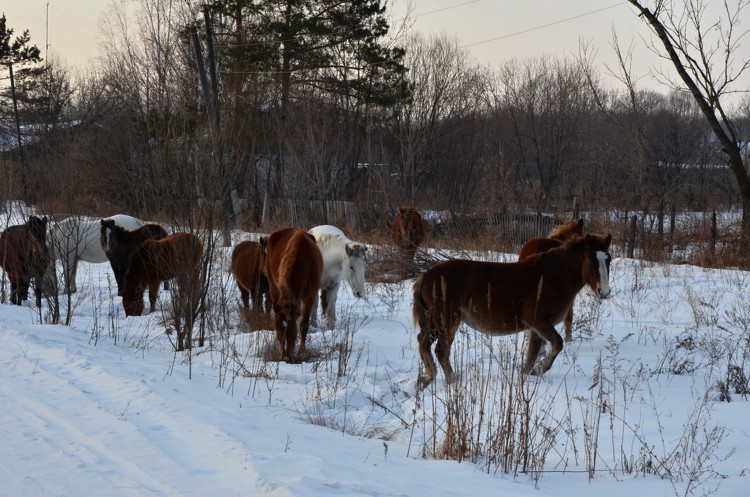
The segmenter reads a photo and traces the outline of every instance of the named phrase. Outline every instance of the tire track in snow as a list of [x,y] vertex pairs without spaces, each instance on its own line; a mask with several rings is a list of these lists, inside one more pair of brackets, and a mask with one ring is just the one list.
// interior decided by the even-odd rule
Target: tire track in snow
[[[158,387],[168,393],[176,389],[168,381],[145,380],[146,376],[135,371],[131,376],[110,373],[86,359],[85,354],[108,354],[112,361],[122,361],[122,349],[110,351],[103,347],[93,350],[84,347],[74,351],[45,347],[41,341],[17,336],[22,353],[13,355],[6,348],[0,351],[0,367],[16,369],[14,378],[29,378],[25,384],[12,384],[0,380],[0,405],[16,405],[15,413],[23,413],[23,418],[5,411],[0,415],[0,426],[23,426],[23,432],[11,434],[1,432],[8,445],[24,443],[41,444],[36,454],[49,454],[42,446],[51,447],[56,455],[54,460],[18,461],[17,467],[0,469],[0,476],[4,473],[20,482],[18,490],[24,494],[73,495],[77,492],[65,487],[66,480],[74,490],[73,472],[88,471],[101,474],[97,477],[108,495],[141,495],[145,494],[178,495],[218,494],[237,495],[251,491],[255,494],[270,492],[285,494],[283,485],[261,481],[253,469],[249,447],[214,425],[185,411],[183,399],[174,404],[150,387]],[[60,476],[44,480],[61,482],[59,488],[40,488],[33,483],[34,472],[48,466]],[[55,399],[65,397],[61,405],[70,403],[70,395],[89,408],[76,410],[88,414],[71,417],[55,408]],[[151,474],[172,475],[168,481],[156,480]],[[183,381],[180,386],[194,387],[197,382]],[[196,486],[196,481],[206,482]]]

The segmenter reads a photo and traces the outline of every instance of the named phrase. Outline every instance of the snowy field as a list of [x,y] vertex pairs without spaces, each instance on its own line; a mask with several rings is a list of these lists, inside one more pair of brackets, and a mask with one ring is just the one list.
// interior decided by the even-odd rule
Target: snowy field
[[[275,341],[271,330],[248,333],[239,313],[239,295],[227,270],[230,249],[220,249],[212,287],[216,308],[210,312],[207,343],[190,354],[174,352],[161,310],[142,317],[125,318],[109,264],[80,264],[70,326],[47,324],[47,302],[40,317],[31,302],[20,307],[0,304],[0,496],[433,496],[556,496],[606,495],[610,497],[694,495],[747,496],[750,480],[750,438],[747,376],[750,372],[750,276],[746,272],[657,265],[617,258],[612,263],[612,298],[598,303],[585,288],[576,300],[574,337],[546,375],[519,380],[517,374],[524,334],[490,339],[464,327],[454,346],[454,366],[461,379],[447,388],[442,375],[423,393],[414,386],[420,367],[410,309],[412,281],[369,285],[366,299],[355,299],[344,284],[339,298],[337,329],[310,333],[307,343],[315,358],[297,365],[265,360]],[[449,437],[467,440],[459,461],[440,459]],[[235,233],[235,241],[255,235]]]

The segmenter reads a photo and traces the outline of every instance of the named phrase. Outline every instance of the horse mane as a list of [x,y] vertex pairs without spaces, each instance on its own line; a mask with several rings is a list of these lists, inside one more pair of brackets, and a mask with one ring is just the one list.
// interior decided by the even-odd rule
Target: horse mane
[[552,228],[548,235],[548,238],[553,238],[562,241],[574,236],[583,234],[583,220],[582,218],[577,221],[570,221],[556,226]]

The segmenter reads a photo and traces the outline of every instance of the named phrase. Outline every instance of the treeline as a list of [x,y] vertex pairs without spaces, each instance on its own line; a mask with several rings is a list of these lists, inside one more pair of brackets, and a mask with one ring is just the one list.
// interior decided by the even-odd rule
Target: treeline
[[[129,5],[115,4],[106,19],[107,49],[95,72],[73,76],[61,63],[46,61],[45,69],[22,73],[16,82],[19,115],[27,141],[22,155],[6,153],[2,161],[1,198],[19,198],[57,212],[79,212],[100,215],[124,212],[143,217],[184,217],[193,206],[222,205],[227,215],[238,205],[229,198],[245,198],[249,207],[239,220],[251,225],[260,223],[264,196],[317,200],[343,200],[389,207],[401,204],[466,213],[498,212],[503,210],[560,213],[577,205],[586,210],[614,209],[659,212],[739,208],[741,201],[736,183],[705,120],[688,93],[641,90],[624,77],[622,88],[605,87],[586,57],[513,60],[497,68],[480,65],[449,36],[418,36],[390,17],[380,1],[225,0],[203,3],[144,0]],[[749,135],[750,99],[738,104],[734,121],[745,141]],[[14,136],[12,104],[0,108],[3,136]],[[205,87],[201,86],[199,59],[205,69]],[[11,103],[7,87],[2,101]]]

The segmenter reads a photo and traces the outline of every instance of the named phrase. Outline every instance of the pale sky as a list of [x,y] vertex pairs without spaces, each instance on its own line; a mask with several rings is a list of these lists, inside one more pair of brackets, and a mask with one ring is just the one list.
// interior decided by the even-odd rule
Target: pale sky
[[[632,46],[634,51],[633,72],[644,86],[652,87],[654,83],[648,75],[650,67],[661,65],[669,71],[673,68],[663,63],[646,49],[642,38],[651,39],[650,31],[626,0],[389,0],[389,9],[395,20],[404,15],[408,4],[413,6],[412,15],[415,29],[423,33],[446,34],[453,37],[480,62],[497,66],[512,58],[522,59],[547,55],[577,55],[581,42],[588,42],[596,52],[596,63],[604,73],[603,64],[615,65],[612,43],[614,29],[617,33],[620,44],[626,50]],[[30,29],[32,42],[40,48],[44,58],[46,36],[45,21],[49,11],[49,55],[59,58],[75,71],[87,67],[100,52],[100,20],[111,0],[8,0],[0,10],[5,13],[8,25],[18,34],[25,29]],[[750,36],[744,41],[740,57],[750,60]],[[721,1],[711,0],[709,15],[719,16]]]

